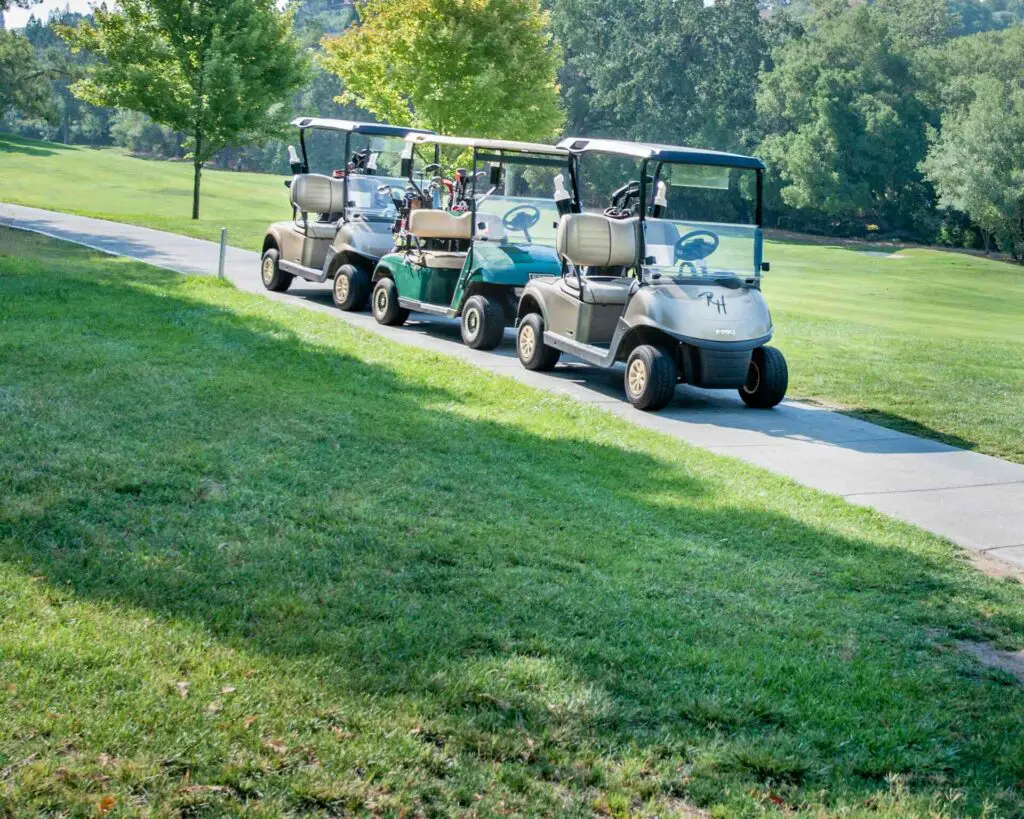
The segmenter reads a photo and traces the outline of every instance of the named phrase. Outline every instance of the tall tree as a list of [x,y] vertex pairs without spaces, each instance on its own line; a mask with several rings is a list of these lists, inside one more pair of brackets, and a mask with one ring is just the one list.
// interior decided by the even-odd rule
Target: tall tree
[[55,102],[50,85],[47,68],[38,61],[33,47],[29,40],[20,34],[0,28],[0,117],[10,109],[15,109],[24,115],[42,118],[53,118],[56,114]]
[[750,148],[755,131],[754,90],[759,69],[767,54],[755,0],[731,0],[707,7],[699,0],[554,0],[552,7],[553,28],[567,56],[561,79],[570,116],[569,132],[729,149]]
[[863,6],[820,20],[808,35],[788,41],[774,54],[774,71],[762,73],[758,95],[758,109],[767,135],[760,146],[786,205],[848,219],[858,217],[906,226],[927,206],[929,193],[917,168],[926,151],[927,112],[915,94],[918,84],[909,62],[893,42],[883,16]]
[[353,102],[388,122],[431,128],[443,133],[523,139],[544,139],[556,133],[563,121],[556,79],[560,53],[548,29],[548,15],[540,9],[538,0],[367,0],[359,6],[360,21],[339,36],[324,39],[323,65],[341,78],[344,88],[340,101]]
[[93,104],[124,108],[147,114],[155,121],[187,134],[194,170],[192,219],[198,219],[202,164],[223,146],[240,142],[257,142],[280,130],[290,94],[303,82],[307,62],[293,38],[290,14],[279,12],[272,0],[119,0],[112,12],[102,6],[94,11],[94,22],[83,21],[77,28],[64,28],[61,33],[74,49],[88,49],[103,58],[87,77],[71,86],[75,94]]

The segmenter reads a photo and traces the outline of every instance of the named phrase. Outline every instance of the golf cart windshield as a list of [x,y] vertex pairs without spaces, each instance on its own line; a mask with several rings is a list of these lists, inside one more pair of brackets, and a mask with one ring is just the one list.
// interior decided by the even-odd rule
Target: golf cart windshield
[[426,144],[414,149],[415,181],[433,200],[433,207],[458,212],[468,211],[471,206],[484,217],[474,223],[474,239],[498,238],[504,244],[555,246],[556,226],[559,216],[555,198],[557,175],[568,178],[568,157],[545,155],[507,149]]
[[756,171],[719,166],[661,162],[656,166],[650,191],[651,203],[644,224],[645,278],[654,282],[668,282],[680,278],[739,278],[745,280],[759,277],[762,253],[762,233],[756,222]]
[[[371,221],[392,221],[398,214],[388,190],[379,191],[380,186],[391,185],[403,191],[406,183],[400,176],[400,162],[405,143],[403,138],[398,136],[382,136],[313,127],[304,130],[303,138],[310,171],[339,178],[348,175],[346,219],[359,218]],[[346,136],[348,140],[346,153]]]

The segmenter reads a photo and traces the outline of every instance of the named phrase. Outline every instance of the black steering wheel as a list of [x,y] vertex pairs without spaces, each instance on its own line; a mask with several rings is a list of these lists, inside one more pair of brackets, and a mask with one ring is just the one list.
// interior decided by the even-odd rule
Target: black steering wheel
[[529,231],[541,218],[541,212],[537,207],[527,204],[514,207],[505,213],[502,219],[504,227],[508,230],[522,231],[528,244],[532,242]]
[[693,262],[706,258],[716,251],[720,242],[718,235],[709,230],[702,229],[689,232],[679,237],[674,246],[674,263],[688,263],[694,267]]

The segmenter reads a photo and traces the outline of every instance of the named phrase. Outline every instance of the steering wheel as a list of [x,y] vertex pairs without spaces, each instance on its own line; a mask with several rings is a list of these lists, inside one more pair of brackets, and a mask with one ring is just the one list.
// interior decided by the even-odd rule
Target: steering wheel
[[527,243],[532,242],[529,231],[541,218],[541,213],[539,209],[532,205],[525,204],[514,207],[505,213],[502,219],[504,227],[508,230],[523,231]]
[[676,242],[674,248],[674,259],[676,263],[689,263],[706,258],[716,251],[720,243],[719,236],[709,230],[702,229],[688,232],[680,237]]

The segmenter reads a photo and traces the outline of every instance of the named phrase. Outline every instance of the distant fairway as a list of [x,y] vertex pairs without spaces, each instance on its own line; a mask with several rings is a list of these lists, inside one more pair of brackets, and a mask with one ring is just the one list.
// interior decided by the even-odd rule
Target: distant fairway
[[[765,256],[773,265],[763,285],[776,323],[776,343],[790,360],[791,396],[836,405],[879,423],[1024,462],[1024,285],[1024,268],[961,254],[914,248],[888,255],[889,249],[769,241]],[[191,167],[186,163],[139,160],[112,149],[73,148],[0,136],[0,200],[132,223],[215,240],[222,225],[228,227],[231,245],[258,250],[267,222],[289,216],[287,193],[281,176],[204,171],[201,221],[190,220]]]

